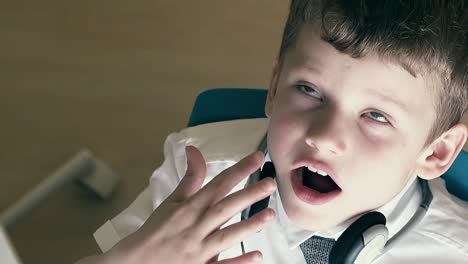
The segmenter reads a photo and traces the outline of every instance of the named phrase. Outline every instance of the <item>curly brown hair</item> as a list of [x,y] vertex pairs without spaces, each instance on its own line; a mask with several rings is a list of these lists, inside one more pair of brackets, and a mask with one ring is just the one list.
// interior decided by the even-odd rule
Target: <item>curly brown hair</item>
[[321,24],[321,38],[332,45],[339,51],[356,58],[362,57],[369,54],[377,56],[385,61],[395,63],[401,66],[414,76],[422,75],[429,84],[435,88],[435,106],[437,117],[427,142],[430,142],[452,126],[460,121],[468,106],[468,5],[467,0],[291,0],[290,10],[284,31],[279,54],[279,60],[281,64],[288,49],[295,45],[298,35],[305,23]]

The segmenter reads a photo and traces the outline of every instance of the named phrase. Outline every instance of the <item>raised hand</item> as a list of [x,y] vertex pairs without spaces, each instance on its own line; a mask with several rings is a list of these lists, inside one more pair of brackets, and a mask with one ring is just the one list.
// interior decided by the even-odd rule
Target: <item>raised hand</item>
[[218,262],[217,257],[219,253],[239,243],[250,235],[261,230],[267,223],[274,219],[275,215],[272,209],[266,209],[246,220],[226,227],[220,228],[231,218],[253,203],[270,195],[277,188],[274,180],[267,178],[237,192],[229,194],[232,189],[245,178],[257,170],[263,162],[263,156],[260,152],[256,152],[246,157],[231,167],[225,170],[201,189],[206,172],[205,162],[199,150],[189,145],[186,149],[188,164],[187,173],[173,193],[156,209],[143,226],[137,231],[123,240],[107,253],[100,257],[107,263],[161,263],[222,263],[226,264],[243,263],[255,263],[261,261],[261,253],[257,251],[247,253],[232,259],[223,260]]

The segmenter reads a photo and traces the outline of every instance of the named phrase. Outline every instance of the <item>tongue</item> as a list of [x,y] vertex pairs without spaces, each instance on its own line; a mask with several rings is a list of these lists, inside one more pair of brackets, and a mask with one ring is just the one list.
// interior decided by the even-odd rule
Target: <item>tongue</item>
[[333,180],[328,176],[322,176],[316,173],[314,173],[308,170],[309,169],[302,168],[303,182],[304,185],[309,188],[317,191],[321,193],[327,193],[335,190],[339,188]]

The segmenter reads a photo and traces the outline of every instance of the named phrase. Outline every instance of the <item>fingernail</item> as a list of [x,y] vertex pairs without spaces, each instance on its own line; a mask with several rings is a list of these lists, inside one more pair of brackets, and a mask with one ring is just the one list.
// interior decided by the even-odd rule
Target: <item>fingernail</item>
[[270,211],[271,212],[266,215],[266,219],[264,220],[269,221],[274,219],[276,215],[275,211],[271,209]]
[[263,163],[265,156],[265,154],[261,151],[257,151],[259,156],[260,156],[260,158],[262,161]]
[[256,158],[254,159],[259,159],[260,161],[260,158],[263,162],[264,156],[263,152],[259,151],[254,151],[256,152],[252,153],[252,156]]
[[277,186],[276,185],[276,181],[268,179],[266,179],[272,183],[266,185],[268,186],[266,188],[267,192],[274,192],[272,191],[276,190]]
[[254,254],[252,258],[252,261],[255,263],[261,263],[262,259],[262,257],[261,253],[257,253],[259,254]]

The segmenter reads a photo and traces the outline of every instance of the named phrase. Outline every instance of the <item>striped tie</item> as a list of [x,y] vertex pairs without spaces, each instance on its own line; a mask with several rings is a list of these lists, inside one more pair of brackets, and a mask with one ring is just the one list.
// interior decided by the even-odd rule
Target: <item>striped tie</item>
[[301,249],[305,258],[307,264],[329,264],[329,255],[332,248],[336,241],[334,239],[330,239],[316,236],[313,236],[299,245]]

